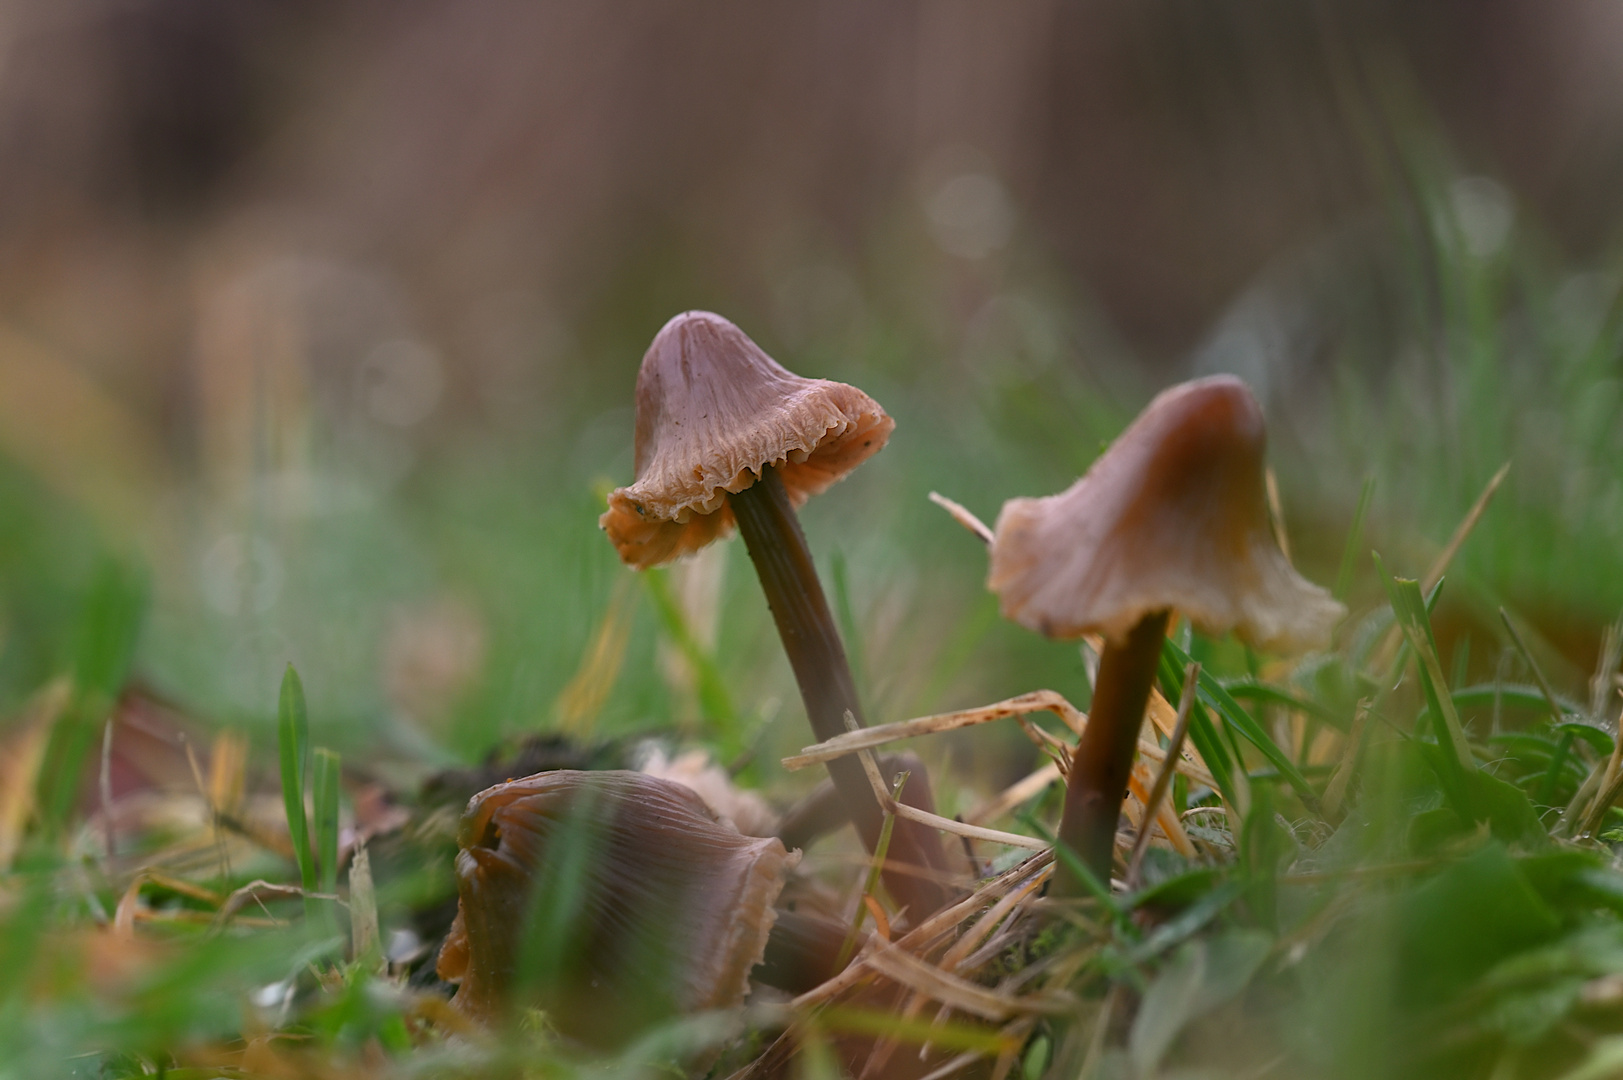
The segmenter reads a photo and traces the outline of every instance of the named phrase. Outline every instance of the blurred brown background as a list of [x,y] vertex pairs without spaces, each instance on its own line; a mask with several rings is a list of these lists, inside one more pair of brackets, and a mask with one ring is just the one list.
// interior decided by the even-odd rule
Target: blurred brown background
[[[70,0],[0,5],[0,452],[155,569],[158,642],[215,636],[158,664],[190,691],[222,678],[240,703],[262,702],[290,651],[351,671],[393,670],[373,655],[397,624],[430,641],[501,640],[503,619],[432,583],[458,559],[465,578],[496,557],[467,538],[501,528],[512,565],[539,542],[544,522],[495,523],[487,508],[445,513],[468,476],[505,475],[504,506],[562,469],[575,489],[629,477],[628,394],[644,344],[674,311],[714,307],[807,374],[871,378],[913,430],[940,427],[990,370],[1015,383],[1069,365],[1128,409],[1166,380],[1217,367],[1242,372],[1269,402],[1282,440],[1318,423],[1277,408],[1281,399],[1322,397],[1339,335],[1370,336],[1374,383],[1439,300],[1428,226],[1440,184],[1471,259],[1500,250],[1513,225],[1552,265],[1589,267],[1616,249],[1623,201],[1623,6],[1526,0],[1103,0],[1091,3],[562,4],[265,0]],[[1083,468],[1098,436],[1062,417],[1033,423],[1030,402],[1011,424],[1037,444],[1068,424],[1085,433],[1057,462],[1009,468],[983,426],[988,450],[939,467],[915,458],[921,488],[946,469],[988,514],[1003,496],[1051,490]],[[1287,457],[1281,467],[1312,572],[1333,572],[1364,461],[1313,487]],[[1504,456],[1489,440],[1437,469],[1447,490],[1420,531],[1444,535]],[[582,628],[544,650],[527,643],[535,609],[507,612],[512,657],[551,665],[524,701],[545,701],[574,669]],[[415,525],[389,494],[452,446],[509,447],[464,463]],[[6,557],[26,583],[66,533],[39,526],[34,560]],[[595,577],[573,617],[590,626],[609,588]],[[590,509],[571,508],[566,537],[588,551]],[[12,643],[34,632],[27,599],[12,602]],[[50,666],[37,655],[15,669],[18,694]],[[492,569],[482,587],[497,606],[515,588]],[[237,649],[254,661],[224,676],[216,652]],[[429,629],[387,604],[414,595]],[[343,543],[309,523],[343,519]],[[60,571],[68,594],[83,559]],[[969,551],[961,584],[978,587]]]
[[1499,176],[1564,245],[1592,250],[1614,236],[1623,185],[1623,13],[1615,5],[1500,2],[1194,2],[611,5],[123,0],[8,5],[0,17],[0,318],[150,420],[180,461],[214,455],[208,409],[252,309],[297,302],[342,325],[315,329],[318,367],[352,361],[372,338],[421,337],[446,366],[445,401],[461,415],[526,423],[561,366],[601,357],[600,344],[636,346],[675,308],[724,305],[763,337],[785,343],[878,306],[928,324],[949,341],[1015,260],[1052,263],[1141,359],[1170,365],[1194,347],[1227,303],[1271,260],[1373,210],[1382,184],[1403,182],[1389,121],[1395,112],[1431,112],[1467,168]]

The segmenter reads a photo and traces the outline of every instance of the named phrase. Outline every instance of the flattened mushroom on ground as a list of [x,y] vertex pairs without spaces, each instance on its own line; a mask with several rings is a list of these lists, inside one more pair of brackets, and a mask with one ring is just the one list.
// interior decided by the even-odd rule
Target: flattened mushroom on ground
[[[1097,632],[1105,638],[1089,718],[1071,767],[1059,836],[1101,881],[1108,881],[1117,823],[1140,727],[1170,615],[1177,610],[1203,633],[1218,637],[1232,630],[1246,643],[1271,652],[1293,652],[1324,645],[1345,609],[1324,590],[1299,576],[1279,549],[1269,525],[1264,478],[1265,427],[1260,409],[1247,387],[1233,376],[1213,376],[1172,387],[1158,396],[1070,489],[1046,498],[1016,498],[1004,503],[994,532],[988,588],[999,594],[1003,615],[1053,638],[1071,638]],[[1082,884],[1061,866],[1059,892],[1076,896]]]
[[774,838],[747,837],[716,821],[697,794],[683,785],[634,772],[559,770],[497,785],[473,797],[460,825],[457,862],[458,914],[437,962],[439,976],[460,985],[454,1001],[464,1011],[487,1022],[501,1020],[514,1006],[540,1006],[563,1034],[605,1046],[673,1015],[738,1005],[748,993],[750,972],[762,959],[775,918],[773,906],[797,857]]
[[[600,523],[625,562],[636,568],[652,567],[698,549],[738,525],[793,668],[814,734],[822,741],[843,733],[846,714],[864,723],[847,659],[794,509],[844,476],[885,444],[894,422],[874,400],[853,386],[797,376],[780,366],[730,321],[708,312],[686,312],[663,326],[645,355],[638,378],[634,483],[611,493]],[[910,820],[895,822],[884,877],[887,890],[915,921],[938,909],[949,896],[948,880],[960,869],[935,832]],[[831,776],[867,850],[874,851],[884,815],[857,759],[845,757],[829,763]],[[908,801],[929,802],[927,778],[915,774],[907,784]]]

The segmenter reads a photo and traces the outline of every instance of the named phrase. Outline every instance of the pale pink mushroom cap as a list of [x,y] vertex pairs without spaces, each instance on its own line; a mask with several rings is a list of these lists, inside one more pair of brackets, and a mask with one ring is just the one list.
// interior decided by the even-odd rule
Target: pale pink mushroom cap
[[1203,633],[1217,637],[1231,630],[1245,642],[1266,651],[1288,653],[1323,647],[1345,610],[1327,591],[1299,576],[1280,550],[1270,528],[1264,480],[1265,428],[1261,410],[1247,387],[1235,377],[1220,375],[1180,384],[1161,393],[1076,483],[1064,492],[1044,498],[1015,498],[1005,503],[996,524],[988,587],[999,595],[1003,615],[1053,638],[1071,638],[1095,632],[1118,642],[1145,616],[1158,610],[1175,609]]
[[802,378],[784,369],[728,320],[708,312],[687,312],[673,318],[659,331],[644,357],[636,386],[635,481],[611,493],[600,523],[625,563],[637,568],[653,567],[697,550],[731,531],[734,521],[726,496],[754,485],[766,465],[776,467],[794,507],[820,493],[883,447],[895,423],[876,402],[856,387],[827,380]]

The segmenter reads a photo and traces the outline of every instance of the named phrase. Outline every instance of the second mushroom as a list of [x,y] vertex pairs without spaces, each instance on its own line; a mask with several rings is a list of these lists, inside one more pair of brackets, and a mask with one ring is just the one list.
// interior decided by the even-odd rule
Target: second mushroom
[[[988,587],[999,594],[1003,615],[1053,638],[1075,638],[1095,632],[1104,638],[1088,721],[1071,762],[1059,837],[1102,884],[1109,881],[1118,822],[1142,720],[1170,619],[1176,611],[1204,634],[1218,637],[1232,630],[1245,642],[1267,651],[1292,652],[1323,645],[1345,609],[1324,590],[1301,577],[1281,552],[1270,529],[1264,482],[1265,429],[1261,409],[1245,385],[1233,376],[1213,376],[1172,387],[1160,394],[1073,486],[1047,498],[1016,498],[1004,504],[994,531]],[[1062,864],[1057,881],[1061,895],[1079,895],[1083,882]]]

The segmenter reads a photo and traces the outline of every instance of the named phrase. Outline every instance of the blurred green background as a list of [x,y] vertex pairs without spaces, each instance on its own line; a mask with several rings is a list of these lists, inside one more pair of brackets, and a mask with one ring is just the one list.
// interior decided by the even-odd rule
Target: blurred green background
[[[925,499],[937,489],[992,521],[1003,498],[1063,488],[1157,388],[1197,373],[1238,372],[1264,401],[1295,561],[1317,582],[1334,582],[1365,478],[1375,483],[1349,594],[1355,608],[1378,601],[1367,549],[1418,575],[1503,461],[1510,479],[1455,566],[1438,620],[1445,653],[1488,676],[1503,662],[1499,603],[1524,618],[1553,677],[1579,693],[1605,626],[1623,610],[1623,15],[1612,5],[1445,2],[970,4],[505,5],[89,0],[0,12],[0,718],[69,666],[78,615],[99,563],[114,558],[147,574],[152,604],[134,655],[136,677],[187,713],[268,739],[280,671],[294,661],[310,693],[314,741],[403,779],[537,730],[703,735],[720,754],[754,746],[762,761],[806,741],[794,688],[739,544],[668,581],[745,721],[734,733],[709,729],[647,594],[595,529],[605,489],[631,480],[631,390],[643,348],[668,316],[695,306],[725,313],[791,370],[861,384],[898,419],[889,449],[805,511],[805,527],[844,609],[875,722],[980,703],[1042,686],[1084,695],[1078,654],[998,621],[979,545]],[[960,744],[965,781],[988,790],[1033,759],[1019,734]]]

